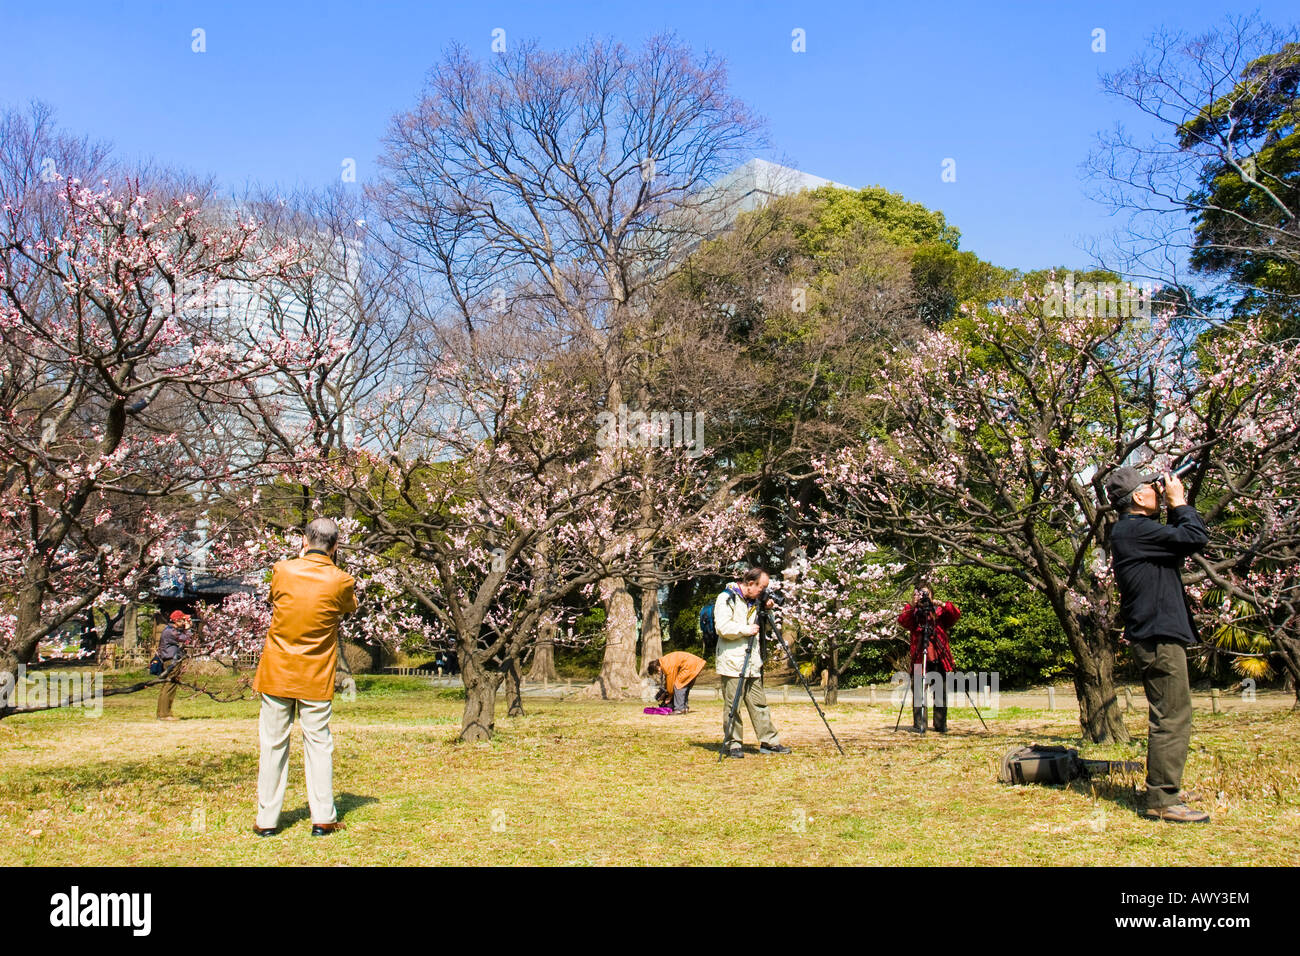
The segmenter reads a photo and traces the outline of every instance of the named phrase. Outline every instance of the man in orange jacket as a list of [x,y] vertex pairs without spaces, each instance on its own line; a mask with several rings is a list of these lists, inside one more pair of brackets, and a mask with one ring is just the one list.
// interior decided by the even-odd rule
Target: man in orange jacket
[[673,714],[679,714],[689,712],[688,700],[691,687],[707,663],[701,658],[683,651],[676,651],[648,663],[647,670],[649,675],[660,680],[662,688],[660,694],[665,703],[671,699]]
[[258,807],[255,832],[262,837],[275,833],[287,783],[289,738],[296,709],[303,727],[305,773],[313,836],[324,836],[341,828],[333,801],[332,764],[333,743],[329,727],[337,661],[337,637],[340,618],[356,609],[353,578],[333,564],[339,531],[335,521],[318,517],[305,528],[302,556],[275,564],[271,584],[272,620],[253,686],[261,696]]

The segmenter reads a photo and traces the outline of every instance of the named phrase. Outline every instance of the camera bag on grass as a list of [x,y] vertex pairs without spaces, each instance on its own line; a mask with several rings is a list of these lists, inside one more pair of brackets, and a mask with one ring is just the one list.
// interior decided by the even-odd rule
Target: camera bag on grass
[[1013,748],[1003,756],[998,776],[999,782],[1014,784],[1063,784],[1086,774],[1086,770],[1075,749],[1058,746],[1034,745]]
[[1119,771],[1132,773],[1143,771],[1142,762],[1123,761],[1085,760],[1078,757],[1078,750],[1062,746],[1034,744],[1013,748],[1002,757],[998,775],[999,782],[1011,784],[1065,784],[1075,779]]

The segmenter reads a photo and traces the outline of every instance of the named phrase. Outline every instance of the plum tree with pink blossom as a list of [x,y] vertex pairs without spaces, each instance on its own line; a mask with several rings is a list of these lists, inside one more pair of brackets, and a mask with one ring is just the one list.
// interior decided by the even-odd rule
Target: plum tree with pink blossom
[[161,178],[145,181],[120,174],[92,185],[58,172],[47,180],[33,174],[40,162],[38,137],[27,154],[7,157],[0,174],[0,415],[4,433],[0,452],[0,671],[29,660],[40,640],[99,601],[122,599],[140,590],[144,575],[192,531],[206,494],[219,485],[246,481],[259,474],[261,455],[255,436],[231,430],[222,409],[238,402],[246,387],[273,366],[292,366],[304,352],[299,341],[283,336],[254,343],[233,341],[223,300],[235,286],[250,296],[292,268],[300,253],[292,246],[261,242],[257,222],[217,209]]
[[811,656],[817,668],[825,672],[825,704],[836,704],[840,680],[867,644],[898,636],[895,623],[897,579],[906,567],[903,562],[893,559],[865,538],[846,540],[832,539],[821,543],[818,552],[810,559],[794,562],[786,571],[782,590],[786,600],[781,612],[786,636],[802,647]]
[[1121,309],[1052,309],[1050,277],[1039,287],[1028,278],[1009,305],[967,309],[962,318],[895,354],[875,395],[887,423],[878,435],[819,462],[822,486],[832,505],[838,534],[891,541],[938,564],[969,563],[1018,577],[1048,599],[1075,655],[1073,673],[1083,731],[1095,742],[1128,739],[1115,693],[1114,668],[1121,638],[1107,548],[1114,512],[1102,493],[1107,475],[1124,462],[1166,464],[1190,456],[1196,464],[1187,487],[1211,528],[1211,546],[1189,566],[1189,585],[1212,584],[1267,608],[1280,647],[1294,647],[1296,624],[1297,515],[1300,498],[1300,423],[1297,419],[1300,351],[1255,319],[1212,325],[1165,309],[1149,318],[1113,314]]

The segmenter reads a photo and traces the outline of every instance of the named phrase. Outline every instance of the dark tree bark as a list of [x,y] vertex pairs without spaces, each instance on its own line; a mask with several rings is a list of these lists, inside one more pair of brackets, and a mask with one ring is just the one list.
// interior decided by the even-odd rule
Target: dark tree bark
[[557,630],[554,617],[550,612],[542,616],[538,629],[538,634],[528,675],[528,679],[535,682],[552,682],[558,680],[558,675],[554,664],[555,637]]
[[625,699],[634,695],[640,684],[636,666],[637,620],[634,603],[624,577],[608,577],[600,584],[606,615],[605,629],[606,647],[601,669],[595,683],[586,691],[586,695],[606,699]]
[[468,743],[484,742],[491,739],[495,725],[494,718],[499,675],[488,671],[475,658],[474,653],[462,653],[458,656],[466,696],[462,719],[461,740]]
[[827,706],[835,705],[838,701],[838,692],[840,673],[839,648],[837,641],[832,641],[830,645],[828,666],[826,672],[825,694],[824,699]]
[[658,586],[654,558],[647,556],[643,561],[643,576],[640,590],[641,604],[641,656],[640,677],[648,677],[647,666],[650,661],[660,658],[663,654],[663,644],[660,620],[660,608],[658,598]]
[[524,708],[522,698],[522,683],[520,663],[516,657],[511,657],[504,666],[504,674],[505,690],[507,698],[507,716],[514,717],[524,716]]

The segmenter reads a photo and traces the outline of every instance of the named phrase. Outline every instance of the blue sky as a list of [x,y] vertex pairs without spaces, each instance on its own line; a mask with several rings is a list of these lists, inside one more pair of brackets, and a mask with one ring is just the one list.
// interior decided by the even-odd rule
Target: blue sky
[[[43,3],[0,1],[0,105],[18,105],[36,97],[53,105],[64,128],[114,142],[120,156],[150,158],[213,176],[236,193],[249,183],[313,186],[336,180],[344,157],[356,158],[361,181],[371,176],[389,117],[414,104],[426,73],[453,39],[489,56],[492,29],[505,28],[507,40],[534,37],[550,48],[568,48],[590,34],[611,35],[633,46],[654,32],[670,28],[697,49],[711,49],[729,61],[732,90],[768,120],[773,153],[806,171],[855,186],[878,184],[944,212],[963,232],[962,246],[998,264],[1023,268],[1088,263],[1080,243],[1116,225],[1088,196],[1080,168],[1097,134],[1120,120],[1141,125],[1124,103],[1101,94],[1098,76],[1126,65],[1159,26],[1198,32],[1255,8],[1280,27],[1294,21],[1291,4],[1234,5],[1227,2],[960,3],[734,2],[408,2],[164,2],[158,0]],[[956,182],[941,182],[941,165],[947,157],[956,160]],[[791,52],[791,30],[806,31],[807,52]],[[1106,53],[1091,51],[1093,29],[1106,30]],[[191,52],[193,29],[206,31],[206,53]]]

